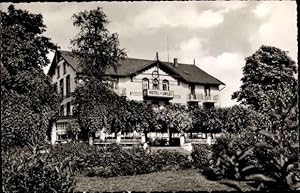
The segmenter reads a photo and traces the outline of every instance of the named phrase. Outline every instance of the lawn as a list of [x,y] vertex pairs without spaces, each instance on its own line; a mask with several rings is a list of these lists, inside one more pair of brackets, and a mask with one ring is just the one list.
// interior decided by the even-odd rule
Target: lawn
[[[206,179],[195,169],[189,169],[187,170],[170,171],[158,172],[134,176],[124,176],[107,178],[93,177],[77,177],[76,191],[100,192],[115,191],[141,191],[145,192],[156,191],[208,191],[230,191],[235,190],[215,181],[210,181]],[[250,190],[249,186],[244,183],[242,190]]]

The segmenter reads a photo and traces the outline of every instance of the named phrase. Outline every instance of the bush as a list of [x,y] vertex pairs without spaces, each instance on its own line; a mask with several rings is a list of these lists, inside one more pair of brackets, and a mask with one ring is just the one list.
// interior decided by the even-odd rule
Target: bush
[[2,152],[2,191],[5,192],[43,192],[47,193],[58,192],[58,193],[71,192],[74,188],[75,182],[70,169],[70,160],[66,158],[62,160],[58,159],[55,155],[46,152],[42,154],[40,151],[32,152],[28,149],[14,149],[6,152]]
[[105,147],[101,147],[89,146],[83,143],[75,143],[71,144],[66,144],[58,146],[54,148],[55,153],[62,159],[69,156],[72,161],[72,171],[77,175],[89,176],[110,177],[117,176],[136,175],[153,172],[169,170],[190,168],[191,164],[187,156],[182,155],[178,152],[160,151],[148,153],[140,148],[123,149],[122,147],[116,144],[112,144]]
[[196,168],[198,168],[202,171],[206,170],[209,166],[209,162],[211,159],[211,154],[212,154],[210,146],[206,145],[193,145],[193,149],[191,154],[192,158],[193,162],[192,160],[193,166]]
[[[258,162],[255,157],[254,153],[254,149],[255,143],[257,143],[259,139],[254,132],[245,130],[234,135],[234,134],[225,133],[220,137],[216,139],[216,143],[212,145],[212,159],[209,173],[211,175],[215,174],[215,178],[224,178],[238,180],[242,180],[247,173],[255,167],[258,167]],[[254,166],[248,168],[247,166]]]

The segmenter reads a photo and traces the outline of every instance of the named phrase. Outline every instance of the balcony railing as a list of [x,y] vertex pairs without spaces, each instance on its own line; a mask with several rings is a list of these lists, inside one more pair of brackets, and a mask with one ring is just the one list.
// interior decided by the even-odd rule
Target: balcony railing
[[146,89],[144,89],[143,92],[143,96],[146,98],[156,98],[169,99],[173,99],[174,97],[174,91],[162,90]]
[[218,100],[219,96],[217,95],[213,95],[205,96],[202,94],[188,94],[188,101],[197,101],[201,102],[199,101],[204,102],[218,102]]
[[188,96],[188,100],[191,101],[203,101],[204,99],[204,98],[203,94],[189,94]]

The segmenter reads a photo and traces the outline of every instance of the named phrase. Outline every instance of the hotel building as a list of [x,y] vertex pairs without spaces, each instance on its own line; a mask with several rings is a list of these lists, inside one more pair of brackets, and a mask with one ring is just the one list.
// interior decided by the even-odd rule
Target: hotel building
[[[115,71],[111,68],[106,71],[106,75],[113,79],[109,83],[111,89],[115,91],[119,95],[126,96],[128,100],[142,101],[153,104],[158,106],[171,103],[174,104],[182,104],[186,105],[193,104],[197,104],[204,107],[218,107],[220,104],[220,89],[226,85],[223,82],[205,72],[194,64],[184,64],[178,63],[176,57],[173,62],[165,62],[158,60],[149,60],[141,59],[127,58],[120,61],[118,70]],[[57,50],[48,73],[59,92],[63,97],[62,103],[61,101],[59,118],[54,126],[51,137],[52,143],[63,139],[66,133],[66,127],[72,116],[72,109],[73,107],[71,94],[75,89],[79,81],[76,77],[80,74],[80,69],[79,60],[69,51]]]

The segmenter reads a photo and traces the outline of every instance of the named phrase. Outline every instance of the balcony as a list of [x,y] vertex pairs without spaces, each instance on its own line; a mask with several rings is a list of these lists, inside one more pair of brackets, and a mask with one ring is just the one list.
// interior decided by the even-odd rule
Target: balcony
[[193,102],[191,101],[199,102],[204,100],[204,98],[203,94],[188,94],[188,101]]
[[204,102],[218,102],[219,95],[213,95],[209,96],[205,96],[205,98]]
[[174,91],[160,90],[148,89],[144,89],[143,92],[143,97],[146,98],[154,98],[165,99],[169,100],[174,98]]
[[188,102],[218,102],[218,100],[219,96],[217,95],[204,96],[203,94],[188,94]]

